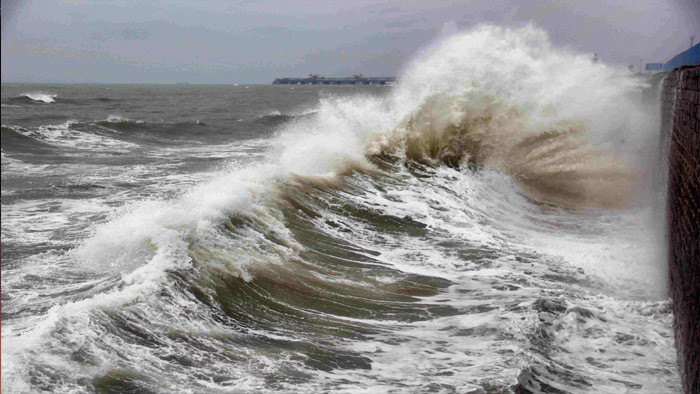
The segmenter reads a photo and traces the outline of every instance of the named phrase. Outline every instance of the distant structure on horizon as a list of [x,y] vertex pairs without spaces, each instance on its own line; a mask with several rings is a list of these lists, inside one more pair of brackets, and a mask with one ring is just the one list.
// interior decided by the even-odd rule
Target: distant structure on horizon
[[356,74],[351,77],[342,77],[338,78],[334,77],[327,78],[316,74],[309,74],[308,78],[278,78],[273,81],[273,85],[281,85],[310,84],[315,85],[319,84],[328,85],[379,85],[384,85],[393,83],[397,81],[397,77],[366,77],[361,74]]

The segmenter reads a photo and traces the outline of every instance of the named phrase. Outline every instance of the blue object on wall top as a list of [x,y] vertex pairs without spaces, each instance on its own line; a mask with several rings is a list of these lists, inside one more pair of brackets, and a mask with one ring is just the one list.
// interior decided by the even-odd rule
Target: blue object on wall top
[[700,42],[689,49],[677,55],[663,65],[663,71],[670,71],[677,67],[688,65],[695,65],[700,64]]

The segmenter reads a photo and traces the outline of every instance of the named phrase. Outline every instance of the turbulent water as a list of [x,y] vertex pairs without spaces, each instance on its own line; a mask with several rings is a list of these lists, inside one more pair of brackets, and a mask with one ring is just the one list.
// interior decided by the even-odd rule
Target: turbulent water
[[487,26],[436,41],[406,66],[397,87],[289,86],[2,85],[2,392],[138,392],[143,393],[204,392],[460,392],[679,392],[666,287],[657,170],[659,108],[642,105],[639,82],[582,55],[552,48],[545,33],[532,26],[510,31]]

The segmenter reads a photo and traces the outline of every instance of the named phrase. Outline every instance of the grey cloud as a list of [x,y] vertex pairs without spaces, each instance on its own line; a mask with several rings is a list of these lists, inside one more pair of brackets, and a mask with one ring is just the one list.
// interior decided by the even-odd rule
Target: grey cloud
[[402,28],[411,26],[417,23],[419,21],[415,20],[409,20],[407,21],[400,21],[390,22],[385,24],[385,27],[390,28]]
[[635,0],[573,0],[564,2],[533,0],[440,0],[403,2],[376,0],[355,0],[351,2],[290,2],[279,0],[245,4],[212,0],[115,2],[110,1],[61,3],[29,0],[7,5],[2,23],[2,81],[36,81],[95,82],[156,82],[186,81],[204,83],[266,83],[279,76],[305,75],[312,71],[328,75],[355,73],[391,75],[397,73],[412,55],[444,34],[443,26],[464,30],[481,23],[520,26],[531,22],[549,32],[554,45],[592,54],[599,53],[607,63],[625,66],[640,60],[663,62],[688,46],[688,35],[700,36],[700,8],[695,0],[662,0],[650,2]]
[[148,39],[151,35],[149,31],[143,28],[126,28],[124,29],[98,29],[93,31],[89,36],[91,41],[105,42],[114,40],[137,41]]
[[141,40],[145,40],[150,37],[150,33],[147,29],[138,28],[136,29],[125,29],[121,31],[119,35],[124,39],[130,41]]
[[401,8],[397,7],[392,7],[388,8],[385,8],[378,11],[379,16],[380,15],[384,15],[396,13],[401,12]]

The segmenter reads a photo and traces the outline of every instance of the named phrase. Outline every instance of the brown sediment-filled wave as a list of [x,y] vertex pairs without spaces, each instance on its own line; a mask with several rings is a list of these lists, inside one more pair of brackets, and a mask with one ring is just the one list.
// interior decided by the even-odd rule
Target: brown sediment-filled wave
[[429,165],[444,165],[476,169],[484,167],[495,168],[512,176],[526,195],[538,201],[567,206],[609,208],[624,206],[628,201],[634,185],[634,174],[629,168],[606,151],[593,145],[587,137],[587,125],[581,120],[569,120],[535,121],[527,116],[527,108],[511,105],[493,96],[473,93],[460,97],[442,94],[430,97],[389,136],[377,144],[371,153],[404,153],[407,159]]

